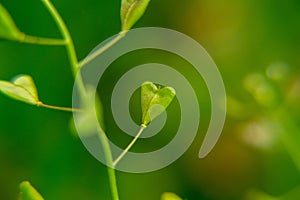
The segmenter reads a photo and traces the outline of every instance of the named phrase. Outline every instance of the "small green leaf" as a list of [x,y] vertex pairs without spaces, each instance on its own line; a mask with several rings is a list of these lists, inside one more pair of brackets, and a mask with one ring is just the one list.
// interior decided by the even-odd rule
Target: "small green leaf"
[[167,192],[163,194],[161,198],[161,200],[182,200],[182,198],[181,198],[175,194],[173,193]]
[[6,95],[12,98],[29,104],[38,105],[40,102],[38,98],[38,94],[33,80],[30,76],[26,75],[19,75],[12,80],[12,82],[4,81],[0,81],[0,91]]
[[19,200],[44,200],[44,199],[39,193],[28,181],[25,181],[20,184],[20,193]]
[[141,89],[141,96],[142,116],[142,123],[143,125],[147,125],[155,118],[165,111],[170,104],[174,98],[176,94],[174,89],[170,87],[157,88],[153,83],[149,82],[146,82],[142,84]]
[[24,35],[25,34],[21,33],[15,24],[12,18],[6,9],[0,4],[0,38],[11,40],[20,40]]
[[122,0],[121,7],[121,13],[122,30],[124,31],[128,30],[141,18],[145,11],[150,1],[151,0]]

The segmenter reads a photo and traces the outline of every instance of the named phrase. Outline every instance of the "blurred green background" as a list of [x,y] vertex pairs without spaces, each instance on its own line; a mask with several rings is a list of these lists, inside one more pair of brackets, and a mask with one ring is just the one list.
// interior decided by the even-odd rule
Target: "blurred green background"
[[[156,61],[170,65],[188,77],[197,93],[201,109],[201,121],[198,135],[193,144],[181,158],[168,167],[152,173],[142,174],[117,173],[121,200],[158,200],[164,191],[174,192],[189,200],[268,200],[283,199],[287,200],[300,199],[300,125],[300,76],[299,72],[300,60],[300,1],[294,0],[281,1],[277,0],[246,0],[242,1],[234,0],[225,1],[217,0],[190,0],[182,1],[166,0],[162,1],[152,0],[145,14],[135,27],[154,26],[173,29],[189,35],[203,45],[217,64],[224,80],[228,97],[228,110],[226,123],[220,140],[209,156],[199,161],[197,155],[209,123],[210,113],[210,104],[209,95],[201,77],[195,77],[193,69],[183,60],[169,53],[152,50],[142,50],[131,53],[116,60],[102,78],[102,86],[99,90],[104,106],[106,129],[111,139],[120,146],[126,145],[131,138],[120,131],[114,122],[110,110],[110,99],[113,86],[121,75],[131,68],[138,64]],[[110,199],[106,168],[89,154],[80,141],[70,130],[69,125],[71,114],[57,111],[34,107],[8,98],[0,93],[0,200],[12,200],[17,198],[19,183],[23,180],[30,180],[47,199]],[[0,40],[0,79],[7,80],[18,74],[29,74],[34,78],[42,101],[54,105],[71,106],[73,80],[64,48],[29,45]],[[52,0],[69,27],[74,40],[79,59],[83,58],[100,42],[117,33],[120,28],[119,12],[120,0],[103,1],[89,0],[68,0],[62,1]],[[49,37],[60,37],[56,25],[39,0],[14,1],[10,0],[0,0],[14,18],[19,28],[27,34]],[[171,139],[178,125],[178,102],[175,101],[170,107],[166,126],[160,135],[152,139],[142,140],[135,145],[135,151],[146,151],[159,148]],[[139,121],[138,92],[133,97],[130,107],[134,120]]]

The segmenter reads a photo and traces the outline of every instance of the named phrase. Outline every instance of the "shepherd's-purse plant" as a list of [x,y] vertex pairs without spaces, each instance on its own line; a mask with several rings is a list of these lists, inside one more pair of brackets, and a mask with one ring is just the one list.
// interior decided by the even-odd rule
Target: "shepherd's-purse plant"
[[[122,25],[121,30],[117,36],[107,43],[101,48],[89,55],[80,62],[77,57],[75,48],[69,31],[62,18],[52,3],[48,0],[40,0],[51,15],[56,23],[62,37],[61,39],[40,37],[28,35],[19,30],[8,11],[0,4],[0,39],[9,40],[13,42],[52,46],[61,46],[65,47],[78,91],[83,104],[78,108],[65,107],[50,105],[41,100],[38,95],[38,91],[32,77],[28,75],[18,75],[10,81],[0,80],[0,91],[4,94],[14,99],[33,105],[46,108],[70,112],[80,112],[85,120],[89,120],[91,112],[89,112],[90,107],[88,102],[90,97],[89,88],[85,86],[82,80],[80,69],[97,57],[124,37],[131,28],[141,17],[144,13],[150,0],[122,0],[120,13]],[[118,163],[135,143],[149,123],[166,109],[172,101],[175,96],[175,90],[170,87],[166,87],[158,88],[154,83],[146,82],[141,85],[141,94],[142,116],[141,128],[134,138],[118,157],[113,158],[106,134],[103,130],[97,130],[107,162],[115,167]],[[42,195],[27,181],[20,183],[20,189],[19,200],[43,200]],[[110,187],[113,200],[120,200],[119,196],[114,168],[107,167]],[[164,200],[181,200],[181,198],[172,193],[164,193],[161,198]],[[101,114],[101,106],[96,101],[96,111]],[[77,127],[85,130],[86,123],[82,123],[82,127]]]

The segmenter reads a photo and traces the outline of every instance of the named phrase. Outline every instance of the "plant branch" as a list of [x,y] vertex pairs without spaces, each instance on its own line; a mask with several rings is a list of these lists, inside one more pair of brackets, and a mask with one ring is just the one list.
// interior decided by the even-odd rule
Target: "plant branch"
[[32,36],[24,34],[22,38],[18,41],[22,43],[33,44],[41,45],[54,46],[63,46],[67,44],[67,41],[66,41],[62,39],[47,38]]
[[113,199],[115,200],[119,200],[118,190],[117,187],[116,178],[115,169],[108,166],[113,166],[113,160],[110,147],[107,136],[106,135],[104,131],[100,129],[99,131],[99,126],[97,131],[99,139],[102,145],[104,150],[104,154],[106,161],[108,165],[107,167],[109,180]]
[[141,125],[141,126],[137,134],[134,138],[129,144],[123,151],[113,162],[113,166],[115,167],[118,163],[125,155],[129,150],[135,143],[142,133],[143,131],[146,127],[145,125]]
[[63,111],[72,112],[81,112],[84,110],[74,108],[66,107],[55,106],[42,103],[43,102],[40,102],[36,105],[38,106],[51,109]]
[[[67,42],[66,46],[66,50],[68,54],[69,61],[73,72],[73,75],[75,79],[75,84],[77,85],[79,93],[83,101],[87,97],[86,90],[86,89],[84,85],[79,65],[78,60],[72,38],[66,25],[58,12],[49,0],[42,0],[42,1],[51,14],[57,24],[60,31],[62,35]],[[113,200],[119,200],[119,198],[116,180],[115,171],[113,168],[107,167],[109,179]],[[105,134],[102,130],[97,130],[99,137],[100,141],[103,145],[104,153],[108,162],[112,164],[112,159],[111,150],[109,146],[108,140]]]
[[88,56],[83,60],[79,62],[79,68],[81,68],[93,60],[98,56],[100,55],[111,47],[124,37],[126,35],[126,31],[123,31],[118,34],[118,35],[108,42],[102,47],[97,50],[90,55]]
[[83,82],[82,77],[80,73],[78,65],[78,61],[74,45],[72,39],[72,38],[67,27],[62,18],[51,2],[48,0],[42,0],[42,1],[52,16],[56,23],[60,31],[66,42],[66,49],[68,56],[69,60],[78,89],[80,94],[84,96],[86,95],[86,91]]

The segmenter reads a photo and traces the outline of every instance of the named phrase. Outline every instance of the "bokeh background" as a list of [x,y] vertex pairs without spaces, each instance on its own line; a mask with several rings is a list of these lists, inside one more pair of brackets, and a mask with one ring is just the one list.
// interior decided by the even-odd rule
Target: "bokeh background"
[[[263,1],[255,0],[190,0],[182,1],[166,0],[162,1],[152,0],[145,14],[135,27],[153,26],[173,29],[186,34],[198,41],[210,54],[218,66],[223,77],[227,92],[228,108],[227,118],[223,133],[216,147],[205,159],[199,160],[197,155],[209,123],[210,113],[210,101],[207,89],[201,77],[196,76],[192,67],[182,59],[168,53],[155,50],[140,50],[121,57],[113,63],[101,81],[99,92],[104,106],[105,124],[109,137],[118,145],[125,146],[131,139],[117,127],[110,112],[110,97],[114,85],[120,76],[135,65],[154,61],[170,65],[188,77],[198,95],[201,111],[201,121],[197,138],[187,152],[178,160],[168,167],[152,173],[142,174],[117,173],[121,200],[158,200],[164,191],[174,192],[189,200],[300,200],[300,105],[300,76],[299,72],[300,60],[300,2],[296,0],[267,0]],[[68,199],[107,200],[111,199],[105,166],[100,163],[89,154],[76,135],[70,129],[71,114],[57,111],[34,107],[8,98],[0,93],[0,199],[12,200],[17,198],[19,183],[24,180],[30,180],[46,199]],[[64,48],[22,44],[0,40],[0,79],[8,80],[18,74],[30,74],[36,82],[41,100],[52,105],[71,106],[73,80]],[[53,0],[54,4],[60,12],[67,24],[73,37],[79,59],[83,58],[100,42],[117,33],[120,28],[119,12],[120,0],[103,1],[89,0]],[[39,0],[16,1],[0,0],[11,14],[19,28],[27,34],[49,37],[60,37],[57,27]],[[140,140],[133,150],[139,152],[160,148],[170,140],[178,127],[178,102],[174,101],[169,110],[167,124],[160,134],[151,139]],[[130,107],[133,119],[138,122],[140,118],[139,99],[139,90],[133,95]]]

